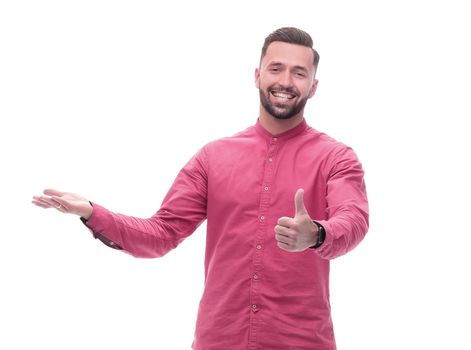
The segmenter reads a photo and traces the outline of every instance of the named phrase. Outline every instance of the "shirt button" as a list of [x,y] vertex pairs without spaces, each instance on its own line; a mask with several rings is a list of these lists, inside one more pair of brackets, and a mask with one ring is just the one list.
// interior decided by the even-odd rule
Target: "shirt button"
[[261,250],[262,248],[262,247],[259,243],[256,247],[257,250]]
[[279,139],[276,137],[274,137],[273,140],[275,142]]
[[253,277],[254,280],[257,280],[258,279],[258,275],[256,274],[254,274]]
[[257,309],[257,305],[256,304],[252,304],[252,306],[251,306],[253,310],[256,310]]
[[265,220],[265,216],[263,215],[261,215],[260,218],[260,220],[263,220],[261,221]]
[[268,185],[267,187],[266,185],[264,188],[265,191],[268,191],[269,189]]
[[272,156],[271,158],[270,156],[268,159],[269,162],[272,162],[273,160]]

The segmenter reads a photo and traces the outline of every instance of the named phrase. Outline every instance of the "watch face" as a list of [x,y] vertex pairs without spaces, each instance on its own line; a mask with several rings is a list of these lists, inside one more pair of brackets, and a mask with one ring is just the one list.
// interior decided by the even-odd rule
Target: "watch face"
[[325,240],[325,236],[326,236],[325,230],[323,226],[320,226],[321,228],[319,232],[319,240],[321,240],[323,242]]

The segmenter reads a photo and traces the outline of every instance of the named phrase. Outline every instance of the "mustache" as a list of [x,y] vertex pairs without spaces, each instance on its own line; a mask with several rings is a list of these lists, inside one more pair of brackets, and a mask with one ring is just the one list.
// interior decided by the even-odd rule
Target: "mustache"
[[284,92],[292,94],[296,96],[299,96],[299,93],[294,87],[290,86],[284,87],[286,86],[273,86],[268,89],[268,92]]

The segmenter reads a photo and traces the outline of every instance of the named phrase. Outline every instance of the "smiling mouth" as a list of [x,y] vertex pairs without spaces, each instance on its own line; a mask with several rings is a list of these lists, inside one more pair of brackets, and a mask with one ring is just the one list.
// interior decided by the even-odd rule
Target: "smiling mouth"
[[287,92],[276,91],[272,91],[270,92],[274,97],[283,99],[290,100],[296,97],[296,94],[291,93]]

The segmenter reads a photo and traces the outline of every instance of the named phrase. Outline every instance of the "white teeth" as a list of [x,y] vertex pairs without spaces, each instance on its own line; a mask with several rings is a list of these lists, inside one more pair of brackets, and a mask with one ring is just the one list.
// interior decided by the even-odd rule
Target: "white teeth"
[[282,98],[289,99],[293,98],[294,96],[290,94],[286,94],[281,92],[273,92],[272,94],[276,97]]

